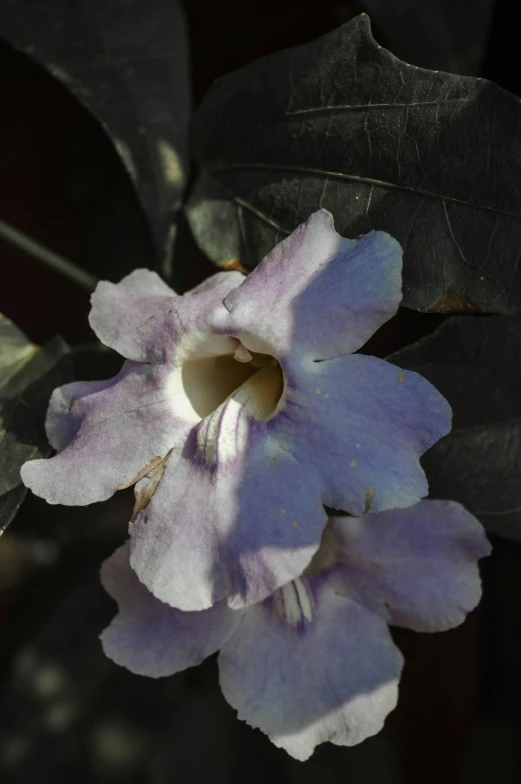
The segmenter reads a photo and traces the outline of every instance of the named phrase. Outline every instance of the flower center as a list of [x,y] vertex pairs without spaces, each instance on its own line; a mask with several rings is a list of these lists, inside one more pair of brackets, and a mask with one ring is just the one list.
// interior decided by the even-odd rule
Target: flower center
[[232,396],[240,406],[245,408],[247,413],[262,421],[268,420],[273,414],[282,395],[284,384],[282,370],[277,360],[272,356],[248,351],[243,344],[239,343],[234,355],[220,355],[185,361],[181,374],[183,390],[195,414],[202,419],[218,409],[221,404]]

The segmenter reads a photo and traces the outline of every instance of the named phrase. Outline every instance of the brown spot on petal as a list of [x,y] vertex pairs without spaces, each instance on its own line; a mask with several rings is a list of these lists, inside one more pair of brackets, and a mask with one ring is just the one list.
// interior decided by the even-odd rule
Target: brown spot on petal
[[269,466],[273,467],[276,463],[276,459],[275,458],[271,458],[269,462]]
[[427,312],[479,312],[479,308],[467,298],[455,292],[449,290],[449,291],[433,303],[427,308]]
[[[137,517],[148,505],[157,488],[165,470],[166,463],[171,454],[172,448],[163,458],[158,461],[146,475],[139,478],[143,480],[142,486],[135,493],[136,498],[132,516],[130,522],[133,523]],[[148,523],[148,516],[144,516],[142,523],[144,524]]]
[[221,267],[224,271],[235,270],[243,273],[248,275],[250,271],[243,267],[238,259],[233,259],[226,262],[221,265]]
[[364,514],[368,513],[373,502],[375,495],[375,487],[371,485],[366,488],[364,495]]
[[405,374],[402,372],[401,371],[398,375],[398,383],[403,383],[405,380]]

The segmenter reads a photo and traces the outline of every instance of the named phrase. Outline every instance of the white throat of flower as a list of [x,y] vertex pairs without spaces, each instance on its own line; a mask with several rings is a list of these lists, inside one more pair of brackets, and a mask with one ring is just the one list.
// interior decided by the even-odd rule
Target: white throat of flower
[[222,354],[187,360],[173,375],[169,391],[176,411],[191,422],[200,423],[197,432],[197,453],[210,467],[233,459],[245,449],[251,420],[261,423],[268,421],[275,413],[284,390],[284,381],[280,364],[273,356],[251,352],[235,338],[234,353]]

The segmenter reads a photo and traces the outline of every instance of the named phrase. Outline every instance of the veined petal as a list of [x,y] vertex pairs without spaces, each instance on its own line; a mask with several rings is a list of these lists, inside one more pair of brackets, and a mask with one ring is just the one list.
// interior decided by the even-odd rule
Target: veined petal
[[433,386],[421,376],[411,371],[403,371],[383,360],[363,355],[352,355],[329,361],[302,363],[293,377],[287,377],[285,403],[280,411],[269,423],[270,434],[303,464],[314,465],[319,472],[325,489],[325,504],[358,516],[369,510],[377,512],[388,508],[410,506],[428,493],[428,484],[418,459],[429,447],[450,430],[450,408],[447,402]]
[[328,741],[338,745],[355,745],[380,730],[387,715],[395,706],[402,659],[383,620],[351,599],[338,595],[330,588],[327,578],[304,578],[285,588],[266,601],[248,608],[232,638],[224,645],[219,656],[220,684],[226,699],[238,712],[239,717],[266,733],[275,745],[283,748],[299,760],[306,760],[318,744]]
[[[479,522],[457,502],[425,500],[408,509],[395,509],[357,519],[346,517],[331,518],[323,545],[334,550],[334,559],[342,568],[338,573],[338,588],[384,618],[391,624],[423,632],[442,631],[459,625],[481,599],[481,584],[477,560],[489,554],[491,547]],[[322,557],[331,559],[331,555],[323,553]]]
[[197,664],[216,651],[229,639],[240,619],[242,613],[232,611],[222,602],[203,612],[184,613],[158,601],[139,581],[129,564],[129,548],[128,543],[116,551],[104,564],[101,572],[102,584],[119,606],[119,612],[100,636],[105,654],[115,662],[137,674],[153,677],[167,676]]
[[131,527],[131,563],[142,582],[162,601],[184,610],[201,610],[226,597],[230,606],[236,609],[263,599],[277,588],[300,574],[308,564],[318,547],[327,518],[321,502],[318,479],[315,472],[298,464],[297,460],[271,440],[265,437],[263,425],[250,419],[229,402],[216,420],[204,420],[194,432],[182,454],[172,454],[158,488],[147,507]]
[[[121,486],[127,486],[133,483],[173,448],[181,448],[192,425],[176,414],[165,379],[166,371],[160,367],[134,363],[127,361],[117,376],[108,382],[92,385],[79,385],[85,396],[75,399],[74,394],[79,386],[72,384],[55,391],[51,402],[50,427],[55,437],[55,442],[67,445],[58,455],[49,459],[32,460],[25,463],[21,471],[23,481],[33,492],[53,504],[84,505],[109,498]],[[65,406],[71,417],[71,429],[67,430],[63,420]],[[67,443],[74,428],[74,437]]]
[[331,214],[324,209],[313,214],[287,238],[277,245],[243,283],[226,297],[225,304],[230,312],[230,334],[237,334],[250,349],[264,352],[262,345],[271,347],[274,354],[280,358],[292,353],[316,360],[335,357],[354,352],[362,346],[380,326],[395,314],[401,300],[402,250],[398,242],[385,232],[374,231],[357,240],[344,239],[335,231]]

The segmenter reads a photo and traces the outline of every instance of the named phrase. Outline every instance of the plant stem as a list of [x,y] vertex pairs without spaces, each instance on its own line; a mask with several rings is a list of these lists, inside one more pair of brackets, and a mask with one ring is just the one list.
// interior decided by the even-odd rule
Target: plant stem
[[88,291],[93,291],[98,283],[97,278],[74,263],[63,257],[31,238],[21,231],[0,220],[0,239],[22,251],[27,255],[65,277]]

